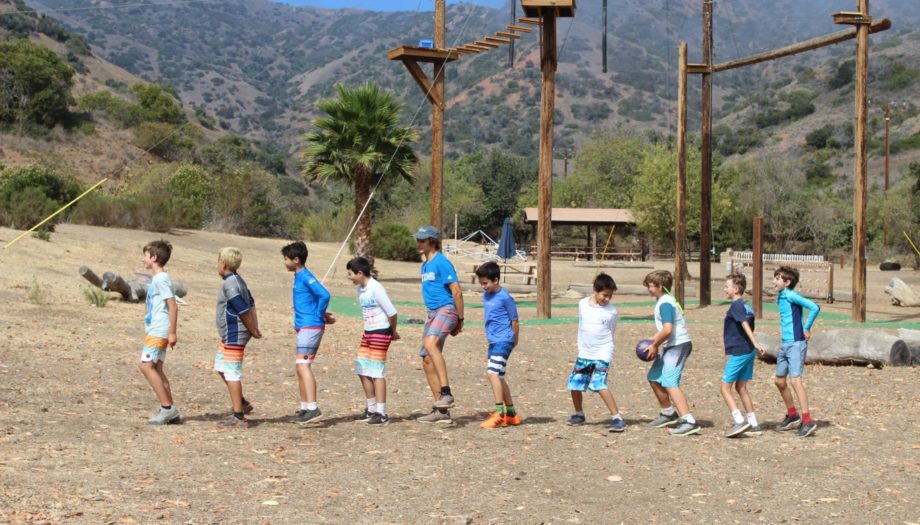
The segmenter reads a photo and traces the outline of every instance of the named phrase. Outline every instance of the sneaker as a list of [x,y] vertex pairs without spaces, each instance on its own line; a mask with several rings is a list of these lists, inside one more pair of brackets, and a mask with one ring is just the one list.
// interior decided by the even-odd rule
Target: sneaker
[[625,431],[625,426],[626,426],[625,422],[622,418],[612,419],[612,420],[609,426],[609,432],[619,433]]
[[357,415],[354,420],[357,422],[368,422],[372,417],[375,413],[370,411],[369,409],[365,409],[365,411],[361,414]]
[[175,424],[180,422],[180,414],[174,405],[171,409],[165,409],[161,407],[155,415],[148,419],[148,424],[153,425],[160,425]]
[[254,408],[252,404],[247,400],[244,404],[243,407],[243,412],[246,416],[247,415],[253,412]]
[[218,422],[216,426],[223,428],[248,428],[249,424],[248,420],[239,418],[236,415],[232,414],[225,419]]
[[303,410],[301,415],[295,418],[295,422],[302,424],[315,421],[321,418],[322,414],[319,408],[308,410]]
[[731,438],[739,436],[749,430],[751,427],[750,423],[745,421],[741,423],[736,423],[726,432],[725,437]]
[[782,431],[791,430],[797,426],[801,421],[801,417],[797,415],[795,416],[791,416],[787,415],[776,427],[778,431]]
[[750,427],[750,428],[747,432],[747,434],[757,436],[762,435],[763,430],[762,430],[761,426],[757,425],[755,426]]
[[385,426],[389,424],[389,418],[386,414],[372,413],[370,417],[367,422],[368,425]]
[[585,415],[575,414],[568,419],[567,424],[571,426],[583,425],[586,421]]
[[495,411],[486,420],[481,423],[481,428],[489,429],[493,429],[499,427],[504,426],[505,422],[505,416],[499,412]]
[[452,420],[449,411],[432,410],[432,412],[424,416],[417,418],[416,421],[424,423],[429,423],[452,424]]
[[670,435],[675,436],[685,436],[697,433],[699,432],[701,428],[698,424],[689,422],[681,418],[678,426],[674,428],[669,431]]
[[805,423],[803,422],[796,433],[796,437],[803,437],[801,438],[807,437],[811,435],[815,432],[817,426],[815,422],[809,423]]
[[295,422],[297,422],[303,415],[306,411],[302,409],[298,409],[293,415],[289,416],[289,420]]
[[434,403],[433,408],[438,408],[442,409],[449,408],[453,407],[454,403],[454,398],[452,395],[448,395],[442,394],[438,400]]
[[680,419],[676,412],[670,415],[666,415],[662,413],[659,413],[659,417],[649,423],[649,426],[656,428],[660,428],[676,424]]
[[517,426],[521,424],[522,420],[519,414],[513,416],[505,415],[504,420],[504,425],[509,426]]

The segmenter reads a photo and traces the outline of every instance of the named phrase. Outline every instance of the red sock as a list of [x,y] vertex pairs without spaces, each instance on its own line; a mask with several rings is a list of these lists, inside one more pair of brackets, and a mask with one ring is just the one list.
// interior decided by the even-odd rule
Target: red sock
[[787,415],[790,417],[794,417],[798,415],[795,407],[792,407],[787,409]]
[[807,424],[811,424],[812,422],[809,412],[803,412],[802,415],[802,419],[803,423]]

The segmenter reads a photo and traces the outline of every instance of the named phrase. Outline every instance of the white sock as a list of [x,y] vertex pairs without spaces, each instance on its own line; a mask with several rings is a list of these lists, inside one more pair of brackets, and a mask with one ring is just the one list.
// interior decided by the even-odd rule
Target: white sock
[[301,401],[300,404],[300,409],[303,410],[307,410],[309,404],[306,402]]
[[576,415],[584,417],[584,411],[576,411],[575,414]]
[[668,408],[663,409],[659,412],[663,415],[667,416],[671,416],[675,414],[676,410],[673,406],[669,406]]
[[752,427],[756,427],[758,426],[758,422],[757,420],[754,412],[750,412],[752,413],[747,413],[746,418],[747,416],[747,420]]
[[366,399],[367,405],[367,409],[372,412],[374,411],[376,403],[376,397],[371,397]]
[[744,418],[742,415],[741,411],[738,409],[736,409],[731,412],[731,415],[733,419],[735,424],[741,424],[744,422]]
[[623,419],[620,413],[619,412],[617,413],[612,415],[612,420],[614,421],[620,419],[618,420],[622,420]]
[[375,408],[376,413],[378,413],[382,415],[386,415],[387,414],[386,409],[386,404],[385,402],[383,403],[376,403],[376,410]]
[[692,415],[691,413],[688,413],[682,417],[686,422],[691,424],[693,425],[697,424],[695,419]]
[[305,410],[314,410],[318,408],[318,404],[315,402],[309,402],[305,404],[306,406]]

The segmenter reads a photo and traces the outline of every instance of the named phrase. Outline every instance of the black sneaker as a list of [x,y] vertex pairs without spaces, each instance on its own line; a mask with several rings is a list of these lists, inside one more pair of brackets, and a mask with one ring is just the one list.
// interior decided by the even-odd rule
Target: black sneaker
[[801,421],[801,417],[797,415],[795,416],[791,416],[787,415],[777,426],[777,431],[784,431],[791,430],[797,426]]
[[321,418],[322,414],[319,408],[311,409],[304,410],[302,414],[299,417],[295,418],[295,422],[302,424],[315,421]]
[[367,422],[368,425],[385,426],[389,424],[389,418],[386,414],[373,413],[370,418]]
[[568,419],[567,424],[571,426],[583,425],[586,421],[585,415],[575,414]]
[[303,409],[298,409],[293,415],[289,416],[289,419],[294,422],[298,422],[301,417],[303,416],[304,412],[307,412]]
[[815,422],[807,423],[803,422],[796,433],[796,437],[803,437],[801,438],[807,437],[811,435],[815,432],[817,426]]
[[372,412],[368,409],[364,409],[366,410],[361,414],[357,415],[354,420],[357,422],[367,422],[371,419],[374,414],[374,412]]
[[252,404],[248,400],[244,403],[243,408],[243,412],[246,416],[247,415],[253,412],[254,408]]

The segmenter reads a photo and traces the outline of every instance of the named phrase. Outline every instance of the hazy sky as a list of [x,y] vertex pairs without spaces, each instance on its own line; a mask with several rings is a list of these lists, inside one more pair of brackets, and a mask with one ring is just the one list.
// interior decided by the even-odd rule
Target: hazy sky
[[[414,11],[418,10],[427,11],[434,11],[435,0],[274,0],[280,2],[295,5],[306,5],[327,8],[336,8],[349,7],[380,11]],[[506,0],[463,0],[467,2],[494,7],[501,7],[506,4]],[[460,3],[460,0],[447,0],[447,4]]]

